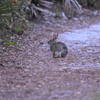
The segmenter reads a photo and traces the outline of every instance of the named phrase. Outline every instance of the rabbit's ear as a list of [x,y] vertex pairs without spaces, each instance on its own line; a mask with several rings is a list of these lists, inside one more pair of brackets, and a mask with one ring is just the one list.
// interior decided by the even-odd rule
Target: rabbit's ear
[[56,40],[58,37],[58,33],[54,34],[53,35],[53,40]]

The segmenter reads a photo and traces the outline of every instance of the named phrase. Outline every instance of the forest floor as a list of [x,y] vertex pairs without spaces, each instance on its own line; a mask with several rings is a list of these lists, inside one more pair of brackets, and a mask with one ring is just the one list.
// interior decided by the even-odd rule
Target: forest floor
[[[67,20],[66,18],[58,19],[53,18],[55,17],[47,16],[45,17],[45,21],[40,22],[40,24],[35,24],[34,23],[33,28],[29,28],[22,36],[18,37],[17,44],[8,46],[6,45],[0,45],[0,100],[100,100],[100,14],[96,16],[94,12],[94,15],[82,15],[79,21],[79,18],[74,18],[71,20]],[[48,40],[52,39],[52,35],[57,33],[59,34],[58,39],[58,41],[62,41],[63,42],[67,45],[68,49],[68,55],[64,58],[53,58],[48,44]]]

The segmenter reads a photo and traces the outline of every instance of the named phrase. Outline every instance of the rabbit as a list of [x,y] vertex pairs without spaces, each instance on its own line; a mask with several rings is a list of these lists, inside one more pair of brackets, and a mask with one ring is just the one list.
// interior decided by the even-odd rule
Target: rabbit
[[50,44],[50,49],[53,54],[53,58],[62,58],[60,57],[65,58],[68,53],[68,49],[66,45],[62,42],[57,42],[56,39],[57,39],[57,35],[54,35],[56,36],[52,39],[48,41],[49,46]]

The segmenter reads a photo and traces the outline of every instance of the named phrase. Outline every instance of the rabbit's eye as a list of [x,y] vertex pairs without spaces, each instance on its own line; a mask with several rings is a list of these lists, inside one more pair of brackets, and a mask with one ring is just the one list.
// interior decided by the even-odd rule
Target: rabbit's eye
[[50,44],[54,41],[50,40],[49,39],[48,44]]
[[51,41],[48,41],[48,45],[50,42]]

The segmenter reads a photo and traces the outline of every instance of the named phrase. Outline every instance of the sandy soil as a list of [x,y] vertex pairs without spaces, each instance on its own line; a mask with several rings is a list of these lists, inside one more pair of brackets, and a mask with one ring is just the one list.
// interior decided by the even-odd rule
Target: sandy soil
[[[58,40],[64,40],[64,38],[62,39],[62,35],[65,34],[68,36],[77,30],[84,30],[86,27],[87,29],[93,25],[97,25],[100,24],[100,16],[82,16],[82,17],[81,21],[76,18],[72,19],[74,20],[69,20],[69,21],[63,18],[61,19],[56,19],[52,17],[48,16],[47,19],[39,24],[34,24],[34,27],[27,30],[23,36],[18,37],[18,44],[13,46],[1,45],[0,46],[0,100],[100,100],[100,36],[94,36],[94,38],[87,38],[84,42],[80,41],[84,39],[76,40],[70,40],[67,36],[64,42],[67,44],[68,48],[68,54],[66,58],[53,58],[47,42],[52,38],[52,34],[58,33],[59,34],[59,38]],[[96,29],[91,30],[87,31],[92,33],[94,30],[96,33],[100,33],[100,30]],[[83,39],[84,37],[83,33],[79,33],[83,35]]]

